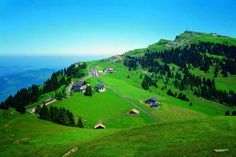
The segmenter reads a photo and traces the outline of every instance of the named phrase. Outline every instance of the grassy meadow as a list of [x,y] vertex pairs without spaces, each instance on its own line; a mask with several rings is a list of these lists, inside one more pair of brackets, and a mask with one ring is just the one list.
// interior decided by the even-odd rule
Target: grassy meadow
[[[183,156],[233,156],[236,152],[236,121],[235,117],[228,117],[224,116],[225,111],[231,109],[224,105],[211,101],[206,100],[187,93],[193,105],[191,107],[188,102],[166,95],[167,89],[162,89],[162,80],[158,80],[158,88],[152,87],[148,90],[144,90],[141,86],[142,78],[147,72],[139,68],[134,71],[129,71],[120,61],[106,60],[100,61],[88,62],[88,70],[94,67],[99,70],[109,67],[115,68],[116,72],[104,75],[100,77],[100,81],[106,85],[106,92],[100,93],[93,90],[93,97],[86,96],[78,92],[72,92],[70,96],[51,104],[52,106],[63,107],[73,112],[76,117],[81,116],[84,120],[85,124],[85,128],[81,129],[77,127],[69,127],[55,124],[47,121],[41,120],[35,115],[29,113],[22,115],[13,110],[5,111],[0,110],[0,156],[22,157],[35,156],[49,157],[54,156],[62,156],[67,152],[74,147],[79,147],[78,151],[69,156],[76,157],[84,156],[89,157],[99,156],[103,157],[116,156],[124,157],[125,156]],[[216,78],[217,89],[229,89],[230,84],[233,90],[235,89],[234,76],[230,76],[226,78],[220,76]],[[154,110],[142,102],[150,97],[157,97],[160,103],[160,108]],[[93,77],[83,77],[92,86],[100,82]],[[101,121],[107,128],[102,130],[97,130],[92,127]],[[32,105],[31,107],[37,106],[43,100],[52,96],[54,92],[43,95],[38,103]],[[132,116],[127,114],[133,107],[140,111],[140,115]],[[213,149],[223,149],[228,148],[230,152],[219,153],[215,153]],[[79,80],[74,77],[74,81]],[[194,71],[200,69],[191,69]],[[201,75],[201,71],[197,72]],[[61,87],[61,90],[66,87]]]

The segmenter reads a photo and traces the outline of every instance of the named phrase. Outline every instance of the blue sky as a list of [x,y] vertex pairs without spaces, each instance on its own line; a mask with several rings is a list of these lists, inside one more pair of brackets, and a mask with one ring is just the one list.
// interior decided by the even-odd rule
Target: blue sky
[[186,30],[187,24],[190,30],[205,32],[216,32],[220,34],[236,37],[236,4],[235,0],[146,0],[0,0],[0,55],[95,55],[107,55],[120,54],[131,49],[145,47],[161,39],[173,39],[179,34]]

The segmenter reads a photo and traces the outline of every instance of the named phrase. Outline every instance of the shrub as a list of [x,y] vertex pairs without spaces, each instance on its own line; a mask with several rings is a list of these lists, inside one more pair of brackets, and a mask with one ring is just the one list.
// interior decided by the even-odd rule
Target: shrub
[[228,110],[226,111],[225,112],[225,116],[229,116],[230,115],[230,111]]
[[85,93],[83,94],[86,96],[92,96],[92,87],[90,86],[89,85],[86,89]]
[[232,111],[232,116],[236,116],[236,111]]

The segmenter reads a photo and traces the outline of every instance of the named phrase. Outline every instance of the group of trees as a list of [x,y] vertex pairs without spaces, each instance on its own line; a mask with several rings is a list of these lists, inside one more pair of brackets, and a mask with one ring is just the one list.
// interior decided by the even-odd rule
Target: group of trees
[[65,74],[69,77],[74,78],[79,78],[84,76],[85,75],[84,70],[85,69],[87,68],[87,64],[85,63],[81,63],[77,64],[74,64],[70,66],[70,67],[65,70]]
[[141,85],[142,85],[142,88],[146,90],[148,90],[150,86],[158,87],[157,86],[157,81],[152,79],[150,76],[146,75],[145,75]]
[[45,105],[42,106],[38,106],[36,109],[35,113],[37,113],[38,114],[40,119],[46,120],[59,124],[69,126],[76,126],[76,125],[81,128],[85,127],[84,126],[84,123],[81,117],[78,118],[78,122],[76,124],[73,113],[68,110],[67,110],[63,108],[59,108],[51,106],[49,108]]
[[[164,81],[166,87],[169,81],[169,78],[175,78],[172,82],[175,87],[181,91],[186,90],[191,90],[193,94],[199,97],[203,97],[210,100],[216,101],[223,104],[236,105],[236,93],[232,91],[228,92],[216,89],[215,83],[214,79],[211,79],[200,76],[197,76],[189,72],[190,67],[200,68],[203,71],[207,72],[211,66],[215,68],[214,73],[214,77],[217,77],[220,71],[224,77],[227,77],[228,73],[232,74],[236,74],[236,47],[227,45],[210,43],[204,42],[200,42],[200,43],[188,45],[188,46],[170,49],[165,50],[160,52],[151,51],[147,49],[144,56],[136,57],[132,57],[130,56],[125,58],[124,65],[128,66],[130,69],[134,69],[139,65],[146,70],[152,73],[156,74],[160,74],[167,81]],[[147,90],[152,83],[151,78],[149,79],[145,78],[142,83],[142,87]],[[173,63],[181,68],[176,72],[173,66],[172,69],[169,65]],[[188,100],[188,98],[185,98],[182,94],[179,98]],[[173,96],[178,97],[169,91],[169,95]],[[220,55],[220,58],[213,55]]]
[[181,91],[184,90],[190,89],[196,96],[205,98],[206,99],[216,101],[223,104],[223,103],[231,105],[236,105],[236,93],[232,91],[229,92],[223,91],[216,89],[216,87],[214,79],[204,78],[206,77],[195,76],[194,74],[190,73],[186,67],[184,67],[182,71],[183,73],[183,77],[178,73],[175,74],[174,78],[175,78],[174,82],[174,86]]
[[26,106],[37,101],[42,92],[37,85],[33,85],[29,88],[23,88],[17,92],[14,96],[10,95],[4,102],[1,102],[0,107],[2,109],[6,109],[6,110],[11,107],[16,109],[17,111],[21,113],[25,113],[26,111],[25,105]]
[[[180,47],[171,49],[167,49],[161,52],[157,51],[151,51],[147,49],[143,57],[131,57],[129,56],[125,58],[124,65],[128,66],[131,69],[135,69],[139,63],[143,68],[147,68],[151,72],[155,72],[161,69],[160,61],[165,62],[163,63],[168,64],[173,63],[181,67],[185,66],[186,64],[190,64],[194,67],[200,68],[202,70],[206,72],[209,70],[210,66],[215,66],[226,76],[227,71],[232,74],[236,74],[236,56],[235,54],[236,50],[236,46],[229,46],[221,44],[210,43],[206,42],[201,42],[197,44],[192,44],[184,47]],[[215,57],[211,57],[206,54],[215,55],[219,55],[224,57],[220,59]]]
[[66,97],[66,90],[64,89],[61,91],[56,92],[54,97],[58,100],[61,100]]
[[232,111],[231,114],[229,110],[227,110],[226,112],[225,110],[225,115],[228,116],[233,115],[231,116],[236,116],[236,111]]
[[56,72],[52,74],[51,78],[50,78],[46,81],[44,83],[43,88],[43,92],[45,93],[50,92],[56,90],[62,86],[63,85],[67,85],[71,83],[71,78],[66,75],[65,74],[63,70]]
[[[47,81],[46,80],[42,86],[38,85],[32,85],[31,87],[27,88],[23,88],[18,91],[15,95],[11,95],[4,101],[0,103],[0,109],[7,109],[11,107],[16,109],[17,111],[21,113],[25,113],[26,111],[26,106],[33,103],[37,102],[40,96],[48,92],[54,91],[61,87],[63,85],[67,85],[71,82],[71,78],[74,77],[81,77],[85,75],[84,70],[87,66],[86,63],[80,63],[82,64],[78,64],[78,66],[72,65],[68,68],[63,70],[60,70],[52,74],[52,75]],[[59,93],[56,93],[56,97],[60,99],[65,96],[64,95],[64,92]]]
[[167,95],[169,95],[173,97],[177,97],[177,98],[182,100],[185,101],[189,101],[189,98],[186,96],[187,95],[181,92],[178,94],[176,92],[172,92],[172,91],[173,90],[169,89],[168,88]]
[[131,70],[135,70],[136,69],[138,64],[137,65],[137,61],[135,57],[133,57],[127,56],[124,61],[124,65],[130,68],[128,69]]
[[87,64],[85,63],[82,63],[78,64],[74,64],[70,66],[66,69],[58,71],[52,74],[51,78],[49,79],[45,82],[44,83],[43,89],[44,93],[49,92],[56,90],[62,86],[63,85],[67,85],[71,83],[71,78],[80,78],[84,76],[85,76],[84,69],[87,68]]

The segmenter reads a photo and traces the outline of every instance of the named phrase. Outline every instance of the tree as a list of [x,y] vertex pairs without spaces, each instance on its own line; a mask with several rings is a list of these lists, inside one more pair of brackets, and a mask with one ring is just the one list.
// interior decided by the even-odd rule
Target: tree
[[219,70],[217,64],[214,71],[214,77],[217,77],[218,75]]
[[175,97],[176,97],[176,94],[175,93],[170,90],[172,89],[168,89],[167,94],[168,95]]
[[26,112],[26,109],[24,104],[18,104],[16,107],[16,111],[17,111],[23,114],[24,113]]
[[230,111],[228,110],[226,111],[225,112],[225,116],[229,116],[230,115]]
[[140,73],[139,79],[142,79],[143,75],[141,74]]
[[45,105],[43,105],[40,110],[39,113],[39,118],[41,119],[48,120],[50,118],[47,106]]
[[69,120],[69,124],[70,126],[74,126],[75,124],[74,116],[72,112],[68,112]]
[[143,89],[148,90],[150,86],[152,86],[157,87],[157,83],[155,82],[158,82],[150,77],[151,76],[145,75],[141,85]]
[[232,111],[232,116],[236,116],[236,111]]
[[31,96],[32,102],[36,102],[38,99],[40,95],[40,93],[39,86],[35,85],[32,85],[31,90]]
[[9,108],[8,104],[7,106],[6,104],[7,103],[1,102],[0,105],[0,109],[8,110]]
[[178,98],[185,101],[189,101],[189,99],[185,94],[181,93],[179,93]]
[[149,85],[147,81],[145,79],[141,82],[143,83],[141,84],[143,89],[148,90],[149,89]]
[[84,124],[83,120],[79,115],[77,126],[80,128],[84,128]]
[[40,114],[39,115],[39,118],[42,119],[46,120],[59,124],[70,126],[75,126],[74,116],[73,113],[68,110],[67,110],[64,108],[59,108],[51,106],[50,106],[49,110],[48,107],[44,105],[45,106],[39,107],[41,106],[37,107],[36,113]]
[[89,85],[86,89],[85,93],[83,94],[86,96],[92,96],[92,87],[90,86]]
[[63,92],[59,92],[61,91],[57,92],[56,91],[55,97],[56,99],[61,100],[65,97],[64,96]]
[[14,101],[12,95],[10,95],[6,100],[5,102],[2,102],[0,106],[2,106],[0,108],[8,110],[7,109],[11,106],[12,106],[14,102],[12,101]]

